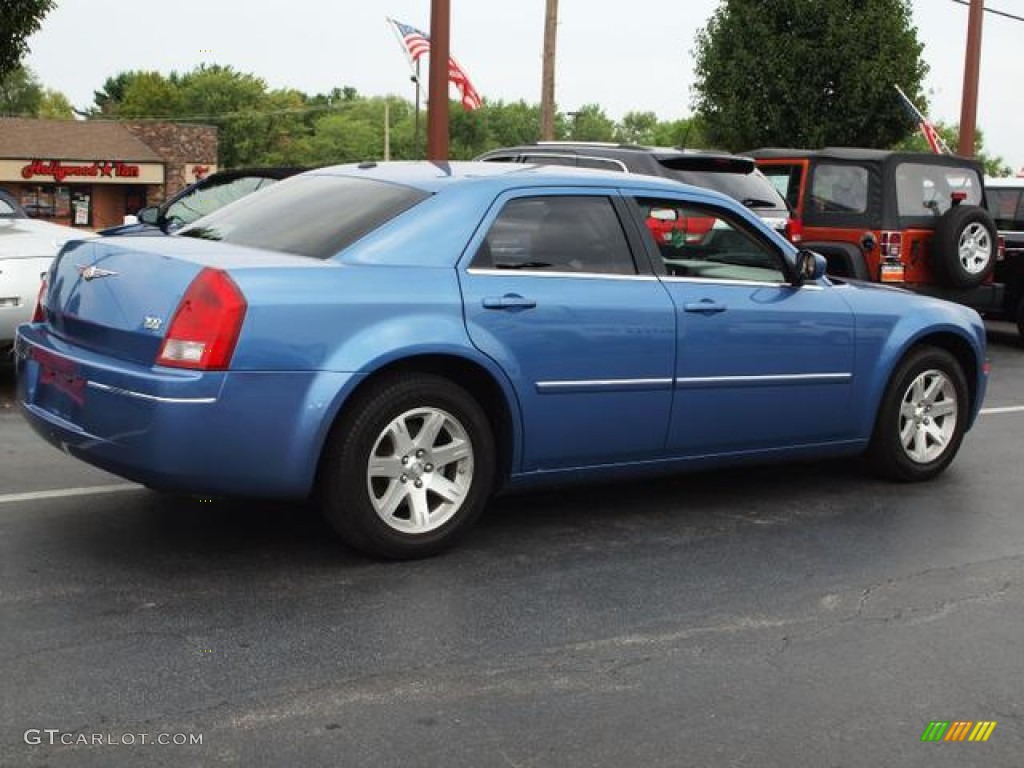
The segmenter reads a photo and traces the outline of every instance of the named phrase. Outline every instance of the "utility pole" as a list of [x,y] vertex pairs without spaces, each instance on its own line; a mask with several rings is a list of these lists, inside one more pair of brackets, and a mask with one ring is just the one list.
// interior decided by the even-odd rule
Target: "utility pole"
[[431,161],[447,161],[449,157],[449,130],[448,65],[450,54],[450,0],[431,0],[431,15],[428,108],[428,136],[427,159]]
[[983,18],[983,0],[970,0],[967,42],[964,73],[958,152],[962,156],[973,157],[977,110]]
[[556,37],[557,27],[557,0],[546,0],[546,6],[542,66],[541,123],[540,130],[541,140],[549,141],[554,139],[554,108],[555,74]]

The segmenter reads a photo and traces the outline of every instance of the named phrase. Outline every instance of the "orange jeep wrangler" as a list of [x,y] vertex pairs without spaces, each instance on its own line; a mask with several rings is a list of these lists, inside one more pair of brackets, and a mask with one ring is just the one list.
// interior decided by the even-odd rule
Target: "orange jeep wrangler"
[[789,239],[826,257],[831,275],[892,284],[970,306],[982,313],[1002,311],[1005,286],[992,280],[995,267],[1002,254],[995,224],[986,209],[982,166],[974,160],[958,156],[848,148],[812,150],[765,148],[748,153],[786,199],[794,213]]

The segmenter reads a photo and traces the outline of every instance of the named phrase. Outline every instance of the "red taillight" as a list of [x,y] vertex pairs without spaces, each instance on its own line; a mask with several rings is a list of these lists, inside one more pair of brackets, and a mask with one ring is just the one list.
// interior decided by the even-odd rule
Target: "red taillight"
[[166,366],[203,370],[222,370],[228,367],[241,330],[247,306],[244,296],[226,272],[205,267],[189,285],[172,319],[156,362]]
[[802,241],[803,237],[803,226],[801,220],[794,218],[789,218],[786,223],[784,231],[785,236],[791,243],[798,243]]
[[998,236],[997,241],[997,261],[1001,261],[1005,260],[1005,238],[1002,236]]
[[31,321],[33,323],[39,323],[45,320],[44,300],[48,285],[48,273],[42,273],[41,285]]
[[895,232],[882,232],[880,238],[880,249],[882,258],[898,260],[902,257],[902,233],[894,231]]

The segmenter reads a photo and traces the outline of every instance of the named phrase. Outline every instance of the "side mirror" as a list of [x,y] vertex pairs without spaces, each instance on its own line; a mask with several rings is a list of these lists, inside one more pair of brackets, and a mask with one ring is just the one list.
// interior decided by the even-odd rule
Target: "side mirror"
[[815,282],[824,276],[827,268],[827,262],[825,257],[811,250],[801,249],[796,256],[796,262],[797,284]]
[[157,226],[159,221],[159,209],[155,206],[148,206],[139,210],[136,215],[139,222],[153,226]]

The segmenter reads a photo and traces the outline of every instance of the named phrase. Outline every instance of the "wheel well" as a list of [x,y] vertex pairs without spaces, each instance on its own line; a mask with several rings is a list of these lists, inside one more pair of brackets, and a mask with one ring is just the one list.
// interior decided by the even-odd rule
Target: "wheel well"
[[943,349],[953,355],[960,365],[964,373],[968,386],[971,408],[973,408],[977,400],[978,365],[972,348],[968,342],[958,335],[950,333],[939,333],[920,338],[914,346],[931,346]]
[[335,429],[344,418],[353,404],[358,402],[367,391],[372,391],[382,380],[398,375],[416,373],[431,374],[445,378],[460,386],[476,399],[486,414],[493,432],[496,450],[495,489],[500,488],[511,472],[513,436],[513,422],[509,406],[500,387],[489,372],[481,366],[467,359],[446,355],[423,355],[403,359],[389,364],[375,371],[359,384],[346,400],[334,419],[331,430]]

